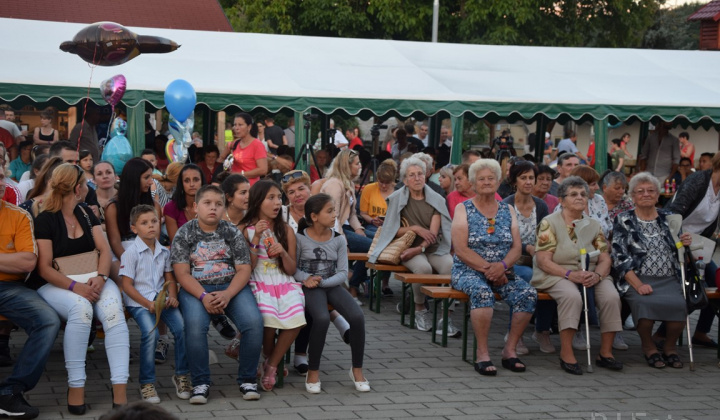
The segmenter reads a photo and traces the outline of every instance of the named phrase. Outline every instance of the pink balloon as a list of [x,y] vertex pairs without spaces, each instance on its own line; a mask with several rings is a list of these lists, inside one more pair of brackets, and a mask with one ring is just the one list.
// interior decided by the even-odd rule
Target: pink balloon
[[122,75],[116,75],[106,80],[101,83],[100,88],[101,94],[105,101],[114,108],[121,100],[126,90],[126,78]]

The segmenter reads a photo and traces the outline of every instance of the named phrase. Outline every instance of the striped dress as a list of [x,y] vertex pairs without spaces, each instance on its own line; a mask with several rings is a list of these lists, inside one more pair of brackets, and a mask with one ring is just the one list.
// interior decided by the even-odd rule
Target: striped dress
[[[294,277],[286,274],[279,269],[276,259],[268,257],[264,246],[261,242],[257,250],[258,262],[251,275],[250,282],[251,289],[255,297],[266,328],[291,329],[304,326],[306,322],[304,311],[305,300],[301,284],[295,281]],[[254,227],[248,227],[248,236],[251,241],[255,233]]]

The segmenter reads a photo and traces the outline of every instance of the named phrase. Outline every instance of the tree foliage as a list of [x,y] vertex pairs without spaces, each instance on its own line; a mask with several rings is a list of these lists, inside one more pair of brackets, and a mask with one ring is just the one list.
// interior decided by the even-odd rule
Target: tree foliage
[[[442,42],[517,45],[595,47],[641,47],[645,32],[653,25],[664,0],[442,0],[440,4],[438,41]],[[430,41],[432,28],[432,0],[219,0],[236,31],[301,35],[425,41]]]
[[700,24],[698,21],[688,22],[687,18],[704,5],[704,3],[698,2],[685,4],[671,9],[662,9],[658,10],[654,18],[655,22],[647,31],[644,36],[643,44],[643,48],[660,49],[689,50],[695,50],[699,49],[699,44]]

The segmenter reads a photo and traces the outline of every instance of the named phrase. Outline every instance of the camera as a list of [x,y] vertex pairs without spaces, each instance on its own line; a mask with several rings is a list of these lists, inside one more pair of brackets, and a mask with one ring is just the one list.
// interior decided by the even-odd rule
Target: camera
[[381,129],[386,129],[389,127],[388,126],[384,124],[380,125],[376,124],[372,126],[370,130],[371,136],[376,137],[378,137]]
[[318,117],[319,119],[319,115],[316,114],[306,113],[304,115],[303,113],[303,118],[307,121],[312,121],[317,119]]

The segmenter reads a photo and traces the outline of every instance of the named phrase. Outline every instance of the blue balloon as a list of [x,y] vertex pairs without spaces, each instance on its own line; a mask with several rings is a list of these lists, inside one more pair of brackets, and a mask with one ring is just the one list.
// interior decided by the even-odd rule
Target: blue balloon
[[112,126],[112,137],[105,146],[101,158],[111,163],[115,169],[115,173],[120,174],[126,162],[130,160],[133,156],[132,148],[126,136],[127,128],[127,122],[120,118],[116,118]]
[[190,83],[182,79],[177,79],[170,83],[166,89],[164,96],[165,104],[168,110],[175,118],[177,120],[182,123],[193,113],[197,100],[196,92]]

